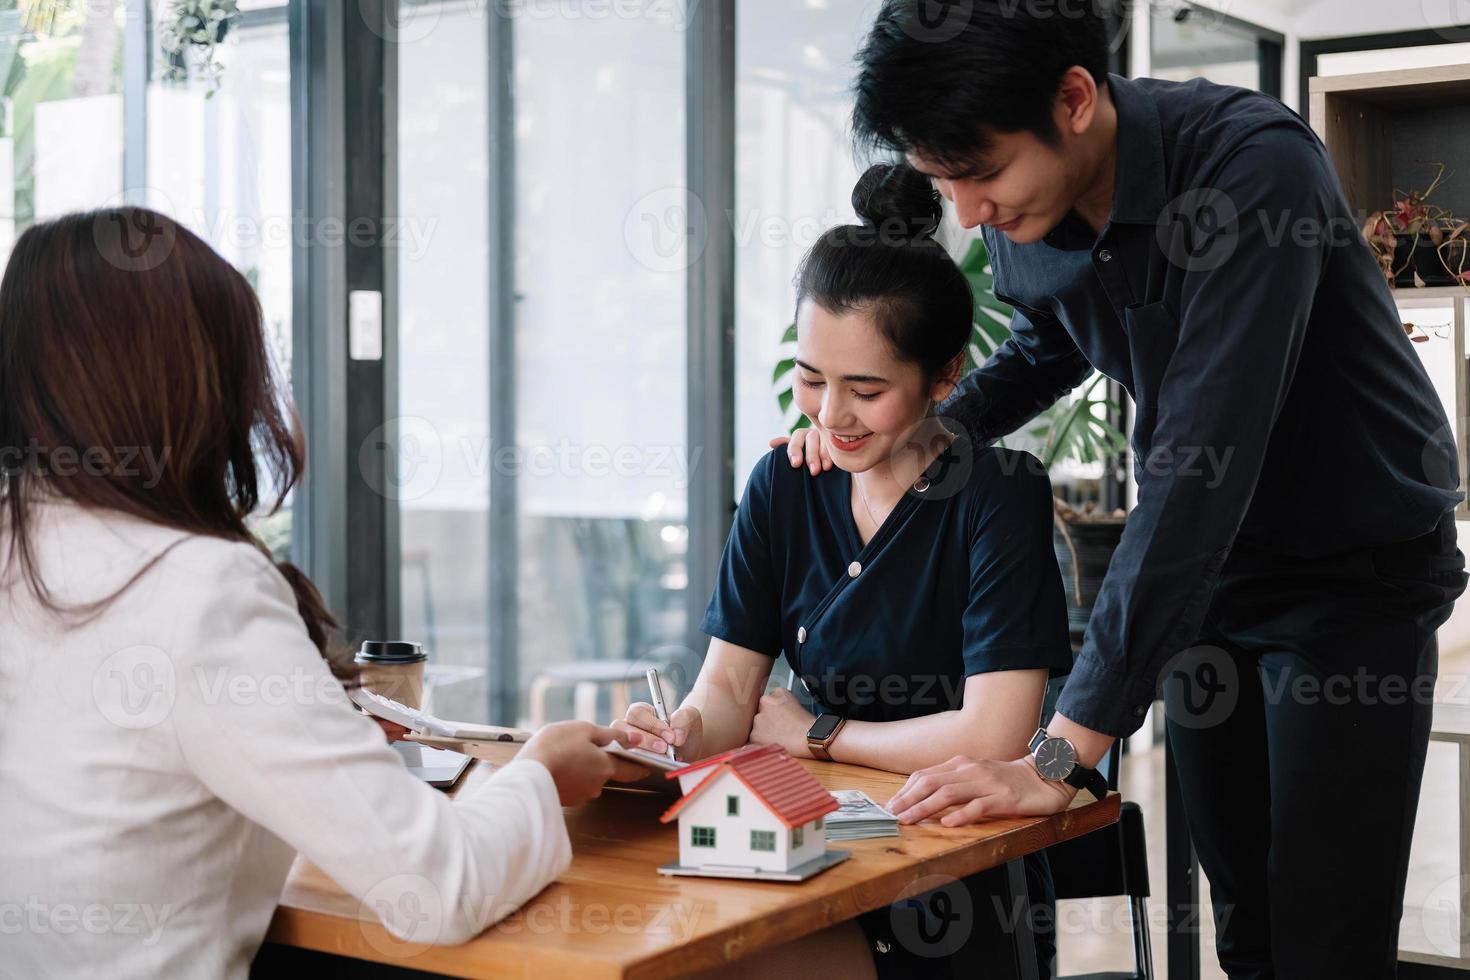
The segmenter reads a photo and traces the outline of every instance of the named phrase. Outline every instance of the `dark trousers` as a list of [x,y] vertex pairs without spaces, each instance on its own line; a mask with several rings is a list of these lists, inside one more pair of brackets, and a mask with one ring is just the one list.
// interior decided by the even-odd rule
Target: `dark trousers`
[[1164,672],[1168,737],[1178,768],[1191,835],[1212,893],[1220,964],[1230,978],[1392,978],[1409,853],[1429,733],[1438,654],[1435,633],[1466,586],[1465,559],[1456,547],[1453,517],[1448,513],[1434,531],[1413,541],[1312,559],[1287,558],[1241,544],[1234,548],[1218,582],[1199,642]]

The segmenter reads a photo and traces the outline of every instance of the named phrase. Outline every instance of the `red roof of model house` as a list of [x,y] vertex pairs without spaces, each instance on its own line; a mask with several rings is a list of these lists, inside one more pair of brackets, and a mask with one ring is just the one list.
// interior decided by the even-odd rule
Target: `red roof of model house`
[[710,767],[710,773],[662,815],[661,822],[669,822],[690,801],[724,772],[729,770],[749,789],[791,830],[839,809],[838,802],[805,768],[779,745],[770,744],[762,746],[746,746],[717,755],[664,774],[671,779]]

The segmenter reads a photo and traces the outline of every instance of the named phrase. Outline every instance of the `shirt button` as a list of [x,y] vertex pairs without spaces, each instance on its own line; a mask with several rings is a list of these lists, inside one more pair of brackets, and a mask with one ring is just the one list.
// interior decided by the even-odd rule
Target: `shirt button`
[[875,942],[875,948],[877,952],[884,954],[888,953],[891,948],[891,944],[882,939],[877,939]]
[[925,492],[930,486],[930,481],[925,477],[920,477],[913,486],[915,491],[921,493]]
[[807,636],[807,630],[803,627],[798,627],[797,636],[798,643],[805,643]]
[[1140,717],[1144,716],[1147,710],[1147,705],[1135,705],[1132,710],[1134,717]]
[[1110,262],[1113,256],[1110,250],[1106,249],[1102,249],[1098,254],[1098,257],[1101,262]]
[[850,578],[856,578],[861,573],[862,568],[859,562],[853,561],[848,567],[848,573]]

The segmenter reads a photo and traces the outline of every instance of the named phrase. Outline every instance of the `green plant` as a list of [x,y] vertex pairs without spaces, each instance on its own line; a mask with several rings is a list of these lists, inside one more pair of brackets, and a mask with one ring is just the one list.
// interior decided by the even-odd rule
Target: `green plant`
[[166,22],[160,26],[161,47],[167,61],[165,80],[181,83],[189,79],[193,62],[193,76],[210,81],[211,87],[204,95],[210,99],[219,86],[224,67],[215,59],[215,49],[224,39],[232,22],[239,14],[237,0],[175,0]]
[[[1024,431],[1039,448],[1037,454],[1048,471],[1062,462],[1095,463],[1124,449],[1126,437],[1109,421],[1108,411],[1118,405],[1105,397],[1104,376],[1096,374],[1075,395],[1061,400],[1037,416]],[[975,238],[959,265],[971,286],[974,304],[970,341],[965,348],[965,374],[984,362],[1010,335],[1011,308],[995,296],[987,249],[982,238]],[[791,433],[810,424],[805,416],[793,410],[794,345],[797,339],[795,323],[787,327],[782,338],[782,355],[772,374],[779,406]]]

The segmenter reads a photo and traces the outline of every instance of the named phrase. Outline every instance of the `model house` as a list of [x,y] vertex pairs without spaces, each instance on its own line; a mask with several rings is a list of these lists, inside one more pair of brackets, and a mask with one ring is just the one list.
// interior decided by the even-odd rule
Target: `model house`
[[745,746],[665,774],[670,778],[678,778],[684,795],[660,817],[663,823],[678,819],[680,832],[680,866],[685,869],[739,869],[783,873],[792,871],[826,855],[824,816],[839,808],[831,794],[779,745]]

